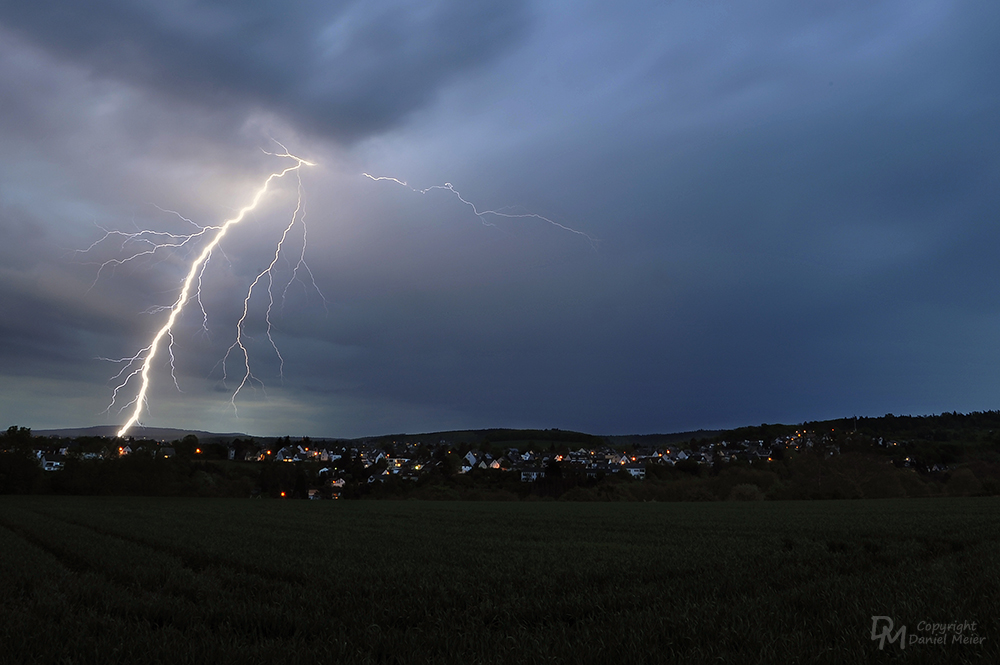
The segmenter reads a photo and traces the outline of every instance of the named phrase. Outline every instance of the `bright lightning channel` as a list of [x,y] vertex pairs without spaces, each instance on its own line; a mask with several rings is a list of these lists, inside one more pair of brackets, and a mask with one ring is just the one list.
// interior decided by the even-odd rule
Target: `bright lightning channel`
[[[222,363],[225,374],[225,361],[234,353],[241,354],[246,370],[231,399],[234,410],[239,392],[250,383],[258,381],[250,370],[249,353],[244,343],[243,332],[248,313],[249,303],[255,287],[266,279],[269,299],[266,316],[268,339],[283,366],[284,361],[271,334],[272,324],[271,315],[275,302],[273,291],[273,271],[289,234],[297,220],[304,226],[301,177],[298,172],[302,167],[316,164],[291,154],[286,150],[282,153],[265,153],[272,156],[291,159],[294,164],[267,177],[247,205],[240,209],[237,214],[220,225],[202,227],[172,211],[168,211],[195,226],[198,231],[185,235],[141,230],[134,233],[104,230],[106,235],[82,252],[90,251],[107,239],[121,239],[123,249],[130,244],[137,243],[146,248],[120,259],[112,259],[102,263],[97,276],[108,266],[119,266],[166,249],[183,248],[202,238],[208,239],[190,266],[181,286],[180,292],[173,304],[152,311],[169,311],[166,321],[156,332],[149,343],[133,356],[119,359],[104,359],[124,364],[124,368],[111,380],[121,380],[113,390],[110,408],[115,405],[121,393],[137,375],[141,383],[135,397],[120,410],[132,409],[129,417],[116,433],[121,438],[140,420],[144,407],[148,406],[148,398],[153,362],[164,338],[168,338],[168,353],[170,357],[171,375],[177,385],[174,373],[173,328],[193,295],[202,313],[204,327],[207,331],[207,314],[201,302],[201,284],[205,269],[213,253],[231,228],[245,219],[257,206],[274,181],[295,172],[298,180],[298,200],[290,221],[276,246],[274,257],[269,264],[252,282],[245,297],[243,313],[238,322],[235,342],[230,346]],[[303,247],[291,279],[282,293],[282,302],[292,281],[301,280],[300,273],[307,274],[317,292],[322,296],[304,259],[305,237],[303,232]]]
[[464,198],[461,194],[452,184],[447,182],[442,185],[435,185],[422,189],[414,188],[406,182],[390,176],[374,176],[367,173],[362,173],[363,176],[374,181],[391,181],[416,193],[425,194],[433,190],[445,190],[451,192],[464,204],[471,208],[473,212],[485,226],[497,226],[487,220],[487,215],[506,218],[531,218],[536,219],[568,232],[581,236],[587,240],[593,249],[598,249],[599,240],[584,232],[565,225],[543,216],[535,213],[519,213],[505,212],[501,210],[479,210],[474,203]]

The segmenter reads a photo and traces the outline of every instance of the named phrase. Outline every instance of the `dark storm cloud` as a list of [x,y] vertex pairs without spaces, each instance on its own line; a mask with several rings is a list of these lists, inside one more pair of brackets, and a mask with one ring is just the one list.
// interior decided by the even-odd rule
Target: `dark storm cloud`
[[0,359],[6,368],[12,369],[36,359],[38,355],[53,352],[65,339],[64,331],[50,320],[38,316],[38,306],[41,295],[37,287],[35,267],[52,259],[44,250],[44,231],[42,226],[21,210],[4,205],[0,209],[0,311],[4,315],[0,319]]
[[[182,268],[180,255],[106,273],[89,293],[101,251],[83,258],[68,251],[93,242],[96,227],[177,229],[149,201],[209,224],[231,209],[275,160],[258,152],[269,131],[321,164],[303,173],[310,222],[307,258],[328,303],[299,285],[273,321],[286,366],[283,384],[260,317],[247,324],[268,396],[241,393],[249,425],[229,420],[218,428],[265,434],[363,435],[405,430],[500,426],[557,427],[607,433],[664,431],[843,416],[996,408],[1000,298],[996,211],[1000,206],[1000,76],[1000,12],[995,4],[936,1],[825,2],[407,3],[169,3],[165,2],[17,3],[0,0],[0,51],[0,190],[9,204],[0,225],[0,307],[27,315],[0,326],[2,362],[51,391],[69,367],[82,385],[99,386],[116,368],[98,365],[87,378],[82,359],[135,353],[153,325],[145,309],[169,301]],[[229,417],[227,391],[215,380],[249,281],[271,257],[274,220],[263,214],[231,237],[206,277],[210,335],[196,312],[177,327],[179,394],[164,375],[149,415],[165,425],[190,417],[207,430]],[[585,240],[534,220],[479,220],[447,191],[418,194],[395,183],[368,181],[360,170],[402,178],[420,188],[449,181],[478,205],[538,212],[602,239],[596,253]],[[74,426],[106,405],[94,390],[92,406],[61,417]]]
[[0,23],[62,57],[92,69],[98,76],[109,76],[207,105],[252,106],[287,116],[303,127],[349,141],[390,127],[433,98],[440,87],[461,72],[488,62],[517,42],[526,30],[525,6],[521,0],[441,0],[429,3],[348,1],[344,2],[143,2],[136,0],[100,0],[88,3],[45,1],[26,3],[8,0],[0,1]]
[[5,205],[0,196],[0,264],[3,268],[18,272],[31,268],[41,261],[45,248],[46,234],[44,226],[30,215],[16,207]]
[[[483,374],[506,382],[507,405],[517,399],[521,412],[571,414],[594,430],[622,431],[838,416],[855,412],[948,410],[957,401],[974,408],[995,408],[997,389],[983,379],[998,355],[983,340],[998,316],[997,266],[984,258],[995,246],[1000,154],[994,109],[1000,107],[1000,80],[992,74],[999,60],[996,9],[946,3],[780,4],[732,5],[733,19],[711,21],[703,13],[677,22],[651,21],[649,29],[666,28],[659,53],[641,58],[631,84],[573,106],[564,125],[538,136],[521,170],[501,174],[512,189],[531,188],[569,217],[597,223],[604,259],[617,265],[612,278],[618,291],[598,305],[619,326],[597,323],[569,331],[566,344],[548,346],[535,336],[544,361],[509,361],[519,372],[500,362]],[[588,403],[587,375],[602,397]],[[537,388],[563,376],[562,390]]]

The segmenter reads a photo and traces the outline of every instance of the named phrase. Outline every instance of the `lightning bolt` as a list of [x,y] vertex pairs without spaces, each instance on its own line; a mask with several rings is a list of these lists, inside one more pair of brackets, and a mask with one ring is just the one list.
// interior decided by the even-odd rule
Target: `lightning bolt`
[[[186,307],[193,299],[201,313],[202,329],[208,334],[208,314],[200,296],[206,269],[214,253],[218,251],[226,258],[220,244],[231,228],[240,223],[256,208],[274,181],[295,173],[298,199],[294,210],[275,246],[273,257],[251,282],[243,300],[243,311],[236,324],[234,340],[220,361],[223,384],[227,381],[227,365],[236,359],[244,369],[229,401],[238,416],[237,398],[245,388],[265,385],[251,370],[250,353],[245,342],[251,301],[257,288],[266,288],[268,301],[264,316],[267,339],[279,362],[279,375],[283,380],[284,359],[273,335],[273,315],[276,307],[283,308],[289,290],[295,282],[318,293],[326,308],[328,303],[305,259],[307,232],[300,168],[315,164],[292,154],[279,143],[284,152],[264,154],[292,160],[292,165],[269,174],[250,200],[235,216],[216,226],[202,226],[174,211],[156,207],[194,227],[191,233],[172,233],[143,229],[132,232],[108,229],[98,226],[104,235],[80,253],[87,253],[109,244],[117,247],[123,258],[113,258],[100,263],[92,289],[104,273],[147,257],[153,257],[166,251],[187,252],[203,243],[190,263],[176,298],[171,305],[150,307],[146,313],[153,315],[167,313],[166,319],[147,344],[130,357],[100,359],[122,365],[122,369],[110,380],[117,381],[107,411],[114,407],[137,378],[139,385],[136,395],[120,408],[119,413],[131,409],[129,417],[116,433],[123,437],[137,423],[148,404],[153,364],[162,346],[166,345],[172,381],[180,391],[175,369],[174,328]],[[513,212],[509,209],[481,210],[449,183],[417,189],[396,177],[361,174],[372,181],[391,181],[416,193],[425,194],[435,190],[446,190],[471,209],[484,225],[497,227],[489,218],[535,219],[583,238],[596,250],[599,240],[584,232],[538,214]],[[290,278],[277,298],[275,290],[275,269],[296,223],[302,226],[302,245]]]
[[267,280],[268,305],[265,313],[266,335],[271,346],[279,361],[279,376],[283,379],[284,359],[272,335],[273,323],[271,317],[275,305],[273,271],[280,257],[287,238],[294,226],[297,218],[303,222],[303,243],[298,262],[293,270],[292,276],[282,292],[282,305],[292,282],[302,280],[298,275],[300,269],[307,271],[310,277],[312,285],[320,295],[326,307],[326,301],[304,259],[306,241],[301,180],[299,178],[297,188],[298,197],[295,210],[276,245],[274,255],[268,266],[256,276],[248,289],[244,302],[243,312],[237,324],[236,339],[230,347],[222,361],[224,382],[226,377],[226,363],[230,355],[237,349],[242,356],[245,372],[238,386],[231,397],[231,402],[234,412],[238,413],[236,398],[247,385],[254,383],[259,384],[263,389],[263,383],[252,374],[249,359],[249,353],[243,341],[246,320],[249,314],[249,305],[255,288],[263,279]]
[[[149,343],[132,356],[118,359],[103,359],[122,364],[124,368],[111,379],[117,381],[108,410],[112,408],[128,385],[138,378],[139,386],[135,397],[123,406],[120,411],[132,410],[129,416],[116,435],[122,437],[139,421],[144,408],[148,407],[148,396],[154,361],[166,338],[172,379],[179,390],[174,368],[174,326],[193,297],[201,312],[203,329],[208,331],[208,316],[201,299],[201,288],[205,270],[212,256],[230,229],[243,221],[258,205],[274,181],[292,173],[296,174],[298,199],[295,209],[276,246],[274,257],[252,282],[244,299],[243,313],[237,324],[236,337],[222,361],[225,382],[225,363],[234,352],[241,354],[246,370],[231,399],[235,410],[237,396],[250,383],[260,381],[251,373],[249,353],[244,343],[245,327],[250,301],[256,287],[266,281],[269,301],[265,316],[268,338],[283,368],[284,360],[272,335],[272,312],[275,304],[273,271],[290,233],[298,221],[305,228],[302,187],[300,169],[315,164],[292,154],[282,146],[283,152],[266,155],[293,160],[293,164],[268,176],[254,194],[250,202],[238,211],[235,216],[216,226],[201,226],[173,211],[166,211],[193,225],[197,229],[189,234],[174,234],[145,230],[130,232],[102,229],[105,235],[82,252],[88,252],[109,241],[120,241],[121,251],[132,251],[123,258],[113,258],[101,264],[95,283],[99,280],[102,272],[168,250],[181,250],[202,241],[204,245],[190,263],[177,297],[171,305],[151,308],[150,313],[169,312],[165,321],[152,337]],[[282,303],[292,281],[299,281],[305,285],[301,275],[307,273],[311,285],[326,303],[305,261],[305,233],[303,229],[303,246],[291,278],[282,293]]]
[[585,232],[575,229],[535,213],[515,213],[502,210],[481,210],[472,202],[464,198],[461,194],[452,184],[447,182],[442,185],[435,185],[422,189],[414,188],[406,182],[390,176],[374,176],[367,173],[362,173],[363,176],[373,181],[390,181],[420,194],[425,194],[434,190],[445,190],[452,193],[460,201],[471,209],[485,226],[497,226],[486,219],[487,215],[506,218],[531,218],[539,220],[565,231],[581,236],[586,239],[593,249],[597,250],[600,241]]

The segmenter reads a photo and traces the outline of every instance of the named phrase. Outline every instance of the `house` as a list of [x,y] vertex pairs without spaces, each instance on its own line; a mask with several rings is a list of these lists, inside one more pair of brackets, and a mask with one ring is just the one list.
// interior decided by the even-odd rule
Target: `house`
[[644,479],[646,475],[645,465],[641,463],[626,463],[622,468],[634,478],[639,479]]
[[608,461],[612,464],[625,464],[629,462],[628,456],[623,453],[611,453],[608,457]]
[[521,469],[521,482],[533,482],[545,476],[545,473],[543,469],[539,467],[526,467]]
[[390,470],[393,474],[397,474],[402,470],[408,467],[410,463],[410,459],[405,457],[390,457],[386,458],[388,470]]
[[44,471],[58,471],[63,469],[64,465],[64,455],[48,453],[40,456],[40,462]]
[[460,473],[464,474],[470,472],[478,462],[475,454],[471,451],[461,458]]
[[297,456],[299,460],[305,460],[319,458],[321,454],[319,450],[315,448],[311,448],[308,446],[303,447],[300,443],[297,447],[298,452]]
[[597,478],[611,474],[616,472],[620,469],[620,465],[613,465],[605,461],[593,463],[587,466],[586,471],[587,478]]

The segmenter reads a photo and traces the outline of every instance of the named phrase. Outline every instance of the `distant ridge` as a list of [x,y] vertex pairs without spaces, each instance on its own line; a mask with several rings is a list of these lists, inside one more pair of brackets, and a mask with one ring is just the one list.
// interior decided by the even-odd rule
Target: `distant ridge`
[[[181,439],[188,435],[193,435],[201,439],[226,438],[250,438],[248,434],[238,433],[216,433],[198,430],[194,430],[170,428],[159,428],[136,426],[131,428],[127,437],[138,439],[169,441]],[[121,427],[116,425],[104,425],[81,428],[69,428],[31,431],[34,436],[67,438],[88,437],[106,437],[113,438]]]
[[[450,442],[477,442],[483,439],[533,439],[550,440],[574,436],[601,439],[616,445],[663,445],[696,438],[711,438],[727,430],[701,430],[671,433],[621,435],[595,435],[567,430],[551,429],[547,430],[502,428],[488,428],[476,430],[449,430],[436,432],[388,434],[347,439],[340,437],[309,437],[313,442],[363,440],[376,441],[385,439],[431,437],[444,439]],[[243,439],[272,440],[283,438],[272,436],[255,436],[244,433],[220,433],[201,430],[133,426],[125,438],[170,441],[182,439],[188,435],[193,435],[204,441],[239,438]],[[43,437],[75,438],[80,437],[101,437],[114,438],[120,426],[115,424],[89,427],[39,430],[32,430],[33,435]]]
[[[1000,409],[963,414],[954,411],[933,415],[913,415],[856,416],[818,421],[807,421],[794,425],[777,423],[726,429],[702,429],[671,433],[611,435],[597,435],[554,428],[542,429],[489,428],[474,430],[447,430],[435,432],[388,434],[350,438],[338,437],[289,437],[294,441],[306,438],[314,442],[379,442],[398,440],[418,443],[479,444],[530,444],[534,442],[580,442],[598,440],[616,446],[650,446],[669,445],[677,442],[731,437],[735,440],[770,440],[800,428],[862,432],[870,436],[908,439],[935,443],[968,440],[989,442],[1000,447]],[[219,433],[200,430],[169,428],[155,428],[136,426],[128,433],[131,438],[164,441],[179,440],[191,434],[206,442],[228,442],[235,438],[250,439],[260,442],[273,442],[287,437],[249,435],[245,433]],[[93,427],[35,430],[31,434],[41,437],[57,437],[69,439],[88,436],[113,438],[120,426],[106,425]]]

